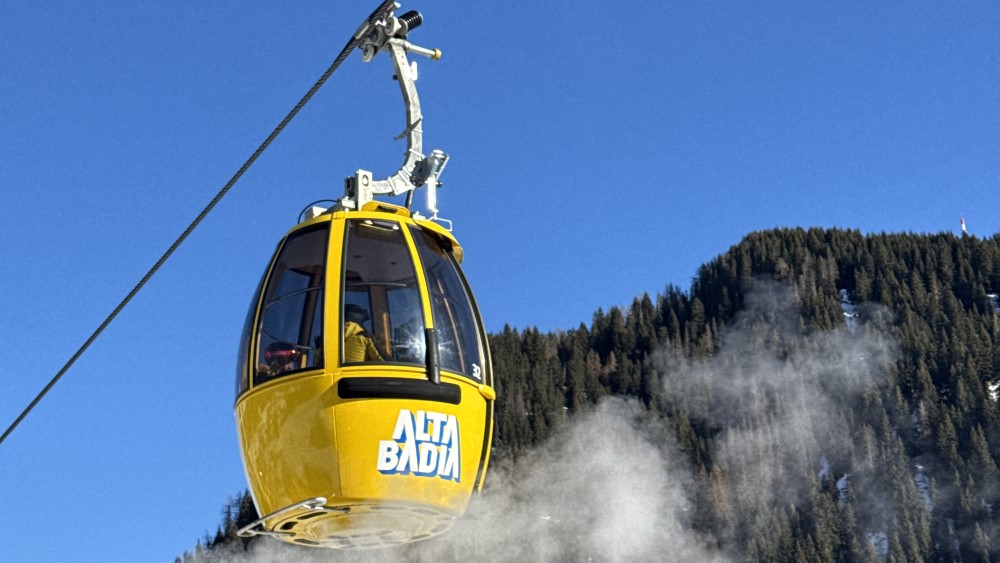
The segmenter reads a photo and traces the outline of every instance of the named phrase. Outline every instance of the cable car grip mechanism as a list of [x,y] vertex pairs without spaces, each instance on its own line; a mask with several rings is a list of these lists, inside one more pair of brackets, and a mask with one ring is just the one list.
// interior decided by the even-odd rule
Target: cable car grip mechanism
[[442,185],[439,179],[450,157],[442,151],[435,149],[428,155],[423,155],[422,132],[422,114],[416,87],[418,75],[416,62],[410,62],[407,58],[407,51],[436,60],[441,58],[441,51],[417,46],[407,40],[407,34],[424,22],[420,12],[410,11],[396,18],[393,14],[400,6],[397,2],[384,19],[373,22],[367,21],[355,33],[364,63],[370,62],[382,51],[390,52],[395,72],[394,78],[398,81],[406,107],[407,122],[405,130],[395,139],[407,138],[407,148],[404,163],[396,173],[384,179],[374,180],[372,172],[358,169],[354,175],[345,179],[344,197],[338,200],[338,208],[352,210],[360,209],[377,195],[388,194],[396,196],[409,192],[406,202],[408,208],[412,200],[412,192],[423,186],[427,186],[427,207],[431,215],[430,220],[438,220],[437,214],[436,189]]

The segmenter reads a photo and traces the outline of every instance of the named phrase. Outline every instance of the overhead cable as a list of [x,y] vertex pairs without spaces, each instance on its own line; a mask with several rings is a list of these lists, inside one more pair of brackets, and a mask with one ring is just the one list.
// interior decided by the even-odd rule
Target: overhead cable
[[[360,33],[355,33],[331,65],[308,91],[213,198],[111,313],[91,335],[0,437],[0,445],[6,439],[88,348],[161,267],[260,156],[345,60],[360,42]],[[386,0],[366,19],[366,23],[375,21],[385,16],[394,6],[393,0]]]

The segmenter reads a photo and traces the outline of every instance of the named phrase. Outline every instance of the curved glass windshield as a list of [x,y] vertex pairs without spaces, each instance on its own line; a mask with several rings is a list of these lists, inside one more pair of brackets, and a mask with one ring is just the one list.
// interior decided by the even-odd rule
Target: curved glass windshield
[[419,290],[412,258],[398,222],[392,221],[355,219],[347,222],[344,256],[342,311],[342,364],[351,364],[387,362],[424,365],[426,349],[423,317]]
[[239,354],[237,364],[236,392],[238,396],[248,390],[249,386],[248,367],[250,360],[250,344],[253,331],[253,323],[256,315],[256,311],[266,275],[266,270],[260,280],[254,293],[250,307],[246,317],[239,347]]
[[323,367],[323,293],[329,230],[329,223],[289,235],[280,251],[267,281],[258,323],[258,342],[254,383],[258,384],[278,376],[298,371]]
[[479,327],[464,280],[458,270],[457,263],[451,253],[451,247],[423,229],[411,227],[411,232],[423,265],[434,316],[434,325],[438,338],[441,369],[465,375],[482,382],[483,354],[479,339]]

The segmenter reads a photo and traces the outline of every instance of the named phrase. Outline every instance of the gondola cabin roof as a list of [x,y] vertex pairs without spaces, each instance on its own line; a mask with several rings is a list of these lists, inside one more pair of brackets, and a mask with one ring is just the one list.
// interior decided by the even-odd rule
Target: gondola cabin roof
[[464,250],[450,231],[438,223],[424,218],[419,214],[413,214],[405,207],[378,201],[372,201],[363,206],[360,211],[330,209],[319,213],[314,217],[305,219],[290,230],[286,235],[304,228],[327,221],[344,220],[348,218],[365,219],[391,219],[419,226],[439,238],[447,241],[456,260],[462,264],[464,257]]

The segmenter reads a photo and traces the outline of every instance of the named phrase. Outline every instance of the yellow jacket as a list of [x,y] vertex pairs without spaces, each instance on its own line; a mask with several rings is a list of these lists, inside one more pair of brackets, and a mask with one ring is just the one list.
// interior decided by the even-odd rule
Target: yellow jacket
[[352,321],[346,321],[344,329],[344,363],[352,363],[376,361],[384,361],[367,332],[358,324]]

